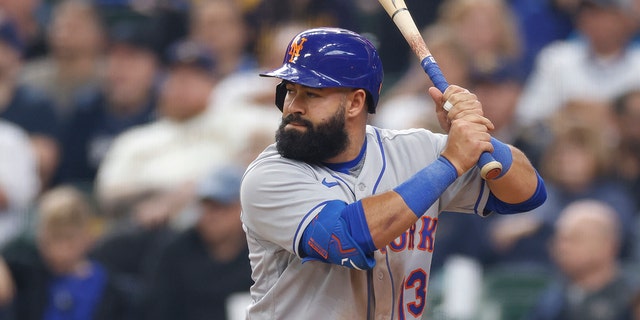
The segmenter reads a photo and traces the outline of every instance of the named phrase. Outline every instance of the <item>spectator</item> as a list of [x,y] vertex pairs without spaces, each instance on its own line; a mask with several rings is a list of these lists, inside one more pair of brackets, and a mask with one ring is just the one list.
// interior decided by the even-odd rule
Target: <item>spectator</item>
[[632,319],[631,300],[639,287],[632,278],[621,270],[618,258],[621,241],[621,222],[613,208],[602,202],[590,198],[572,203],[562,210],[556,223],[551,249],[553,259],[561,274],[559,282],[554,283],[540,298],[539,303],[532,312],[529,319],[551,320],[558,319],[607,320]]
[[476,72],[481,74],[494,73],[498,68],[509,67],[522,74],[520,65],[522,57],[521,46],[516,27],[515,17],[504,0],[454,0],[444,2],[439,13],[439,21],[452,29],[462,45],[465,52],[471,59],[472,72]]
[[57,115],[63,121],[67,119],[72,112],[71,107],[73,100],[78,93],[85,89],[92,88],[99,88],[104,76],[104,65],[102,57],[104,37],[102,28],[97,14],[89,1],[77,0],[65,0],[57,3],[52,14],[52,19],[47,37],[50,50],[48,55],[28,63],[22,73],[22,83],[30,84],[43,91],[54,99]]
[[[305,29],[302,25],[295,23],[282,24],[272,29],[272,33],[263,33],[262,36],[268,37],[260,41],[271,45],[260,50],[258,57],[259,65],[255,69],[234,73],[221,80],[214,91],[208,108],[220,119],[226,119],[221,123],[228,132],[234,131],[234,144],[244,150],[251,149],[252,145],[255,151],[261,152],[267,145],[274,142],[274,135],[282,116],[277,108],[273,108],[275,97],[273,87],[279,83],[275,80],[257,76],[261,71],[277,68],[282,62],[283,50],[297,33]],[[244,152],[242,156],[247,165],[256,158],[248,155],[258,156],[250,152]]]
[[252,283],[246,240],[240,219],[240,203],[239,190],[243,167],[225,166],[216,169],[201,182],[197,192],[201,214],[196,225],[184,231],[165,247],[150,280],[147,301],[147,319],[162,320],[228,319],[227,302],[232,293],[247,293]]
[[349,2],[336,0],[324,1],[302,0],[259,0],[259,4],[255,7],[253,12],[249,13],[249,18],[258,30],[272,27],[282,23],[296,22],[305,24],[309,26],[326,26],[328,25],[350,29],[356,29],[356,22],[353,18],[355,15],[355,8],[353,4]]
[[39,219],[34,244],[31,240],[17,241],[6,248],[0,261],[0,286],[7,286],[14,289],[0,305],[7,306],[16,319],[26,320],[71,318],[72,319],[120,319],[121,314],[119,294],[112,290],[109,276],[101,264],[87,258],[86,254],[92,244],[91,219],[94,214],[84,195],[74,188],[63,186],[47,191],[42,197],[39,206]]
[[149,36],[151,32],[145,24],[123,23],[114,26],[110,34],[110,42],[106,56],[106,80],[100,90],[92,90],[85,93],[74,108],[74,113],[64,128],[62,136],[63,154],[57,177],[58,183],[75,183],[91,189],[99,166],[116,136],[130,128],[151,122],[155,115],[157,100],[157,82],[160,71],[160,64]]
[[112,278],[115,291],[122,293],[124,302],[123,309],[123,317],[117,320],[140,320],[144,314],[142,306],[145,283],[150,275],[150,271],[154,268],[157,263],[160,249],[164,247],[167,241],[174,238],[176,232],[168,227],[148,228],[135,225],[114,225],[108,227],[105,233],[91,250],[90,257],[101,263],[108,271]]
[[199,2],[194,4],[191,10],[191,36],[193,40],[206,46],[213,54],[216,61],[216,70],[218,77],[223,78],[237,72],[252,70],[258,65],[253,56],[248,52],[250,36],[247,23],[237,1],[231,0],[211,0]]
[[121,0],[97,0],[100,12],[110,23],[129,18],[141,17],[149,18],[154,31],[154,41],[156,44],[156,49],[159,54],[164,54],[172,44],[189,36],[190,13],[190,9],[193,4],[200,1],[184,0],[154,1],[123,0],[128,3],[125,7],[120,4]]
[[556,133],[564,128],[577,126],[594,125],[599,127],[603,138],[613,141],[617,141],[617,128],[610,103],[606,101],[588,100],[577,98],[568,101],[549,117],[541,121],[535,123],[529,126],[522,127],[517,124],[517,114],[513,124],[517,131],[515,145],[522,149],[529,157],[535,167],[541,167],[543,154],[552,142]]
[[640,123],[640,89],[636,89],[625,93],[616,99],[614,103],[615,118],[619,132],[620,139],[616,151],[615,164],[616,176],[627,186],[636,202],[636,208],[640,208],[640,126],[637,125]]
[[564,40],[574,31],[574,25],[571,13],[574,11],[566,7],[565,2],[575,2],[578,0],[547,0],[541,1],[519,0],[508,0],[509,4],[515,16],[522,44],[523,56],[523,71],[526,80],[532,69],[534,62],[540,50],[552,42]]
[[228,136],[235,133],[221,130],[223,119],[216,118],[207,108],[208,100],[217,80],[212,71],[214,67],[209,51],[193,42],[178,42],[169,49],[168,59],[170,64],[167,77],[161,86],[158,108],[160,118],[151,123],[131,129],[118,136],[109,150],[98,171],[96,182],[97,195],[106,213],[129,216],[139,223],[149,226],[161,224],[169,220],[171,216],[179,213],[193,199],[193,188],[198,177],[203,175],[216,165],[235,158],[237,153],[235,144],[224,144],[230,140]]
[[24,45],[23,58],[27,60],[42,55],[46,53],[46,48],[44,31],[45,27],[45,22],[41,14],[44,0],[5,0],[0,3],[0,9],[6,13],[10,20],[14,22],[18,31],[19,38]]
[[544,48],[539,54],[536,64],[523,92],[516,111],[516,121],[522,126],[530,126],[550,116],[567,102],[576,99],[608,102],[622,93],[640,85],[640,47],[631,43],[634,35],[638,30],[638,23],[628,11],[624,0],[580,0],[577,12],[575,14],[576,27],[579,35],[577,38],[555,43]]
[[[588,116],[603,114],[583,104],[581,108],[574,107],[573,112],[567,112],[558,118],[552,142],[544,152],[542,159],[541,173],[546,183],[548,194],[547,201],[529,214],[499,217],[492,222],[492,242],[499,263],[521,263],[534,264],[548,267],[548,252],[544,245],[550,235],[559,213],[571,202],[582,199],[589,198],[605,202],[614,208],[622,224],[621,233],[621,259],[631,259],[635,234],[633,216],[636,211],[633,200],[623,185],[611,179],[610,158],[612,146],[605,141],[602,122],[587,122],[580,114]],[[578,123],[572,123],[571,119],[583,119]]]
[[39,191],[39,184],[36,160],[27,135],[23,130],[13,124],[0,119],[0,235],[0,249],[13,238],[25,227],[23,223],[26,219],[26,215]]
[[[178,231],[170,226],[161,226],[153,228],[137,225],[117,225],[110,228],[109,232],[96,246],[92,253],[92,257],[104,264],[113,275],[118,288],[127,295],[127,311],[126,320],[139,320],[143,317],[148,308],[159,308],[163,306],[148,305],[149,299],[148,294],[154,294],[153,299],[161,299],[166,293],[155,295],[155,289],[150,292],[146,285],[156,283],[153,277],[157,276],[158,262],[162,253],[166,251],[168,255],[176,255],[175,249],[191,239],[187,234],[194,233],[201,227],[188,227],[191,231]],[[248,165],[248,161],[252,161],[264,148],[265,142],[261,140],[252,141],[256,146],[250,146],[242,152],[242,158],[234,159],[234,166],[225,165],[221,168],[230,169],[229,173],[218,170],[212,170],[225,179],[213,180],[209,177],[201,183],[200,190],[211,185],[220,187],[210,182],[226,181],[238,175],[237,166]],[[196,211],[201,211],[205,202],[195,200]],[[233,193],[234,189],[231,183],[226,188],[226,192]],[[223,226],[214,226],[207,223],[203,226],[209,226],[213,230]],[[164,260],[163,264],[170,264],[171,267],[175,267],[174,263]],[[245,277],[250,275],[250,269],[246,269]],[[247,256],[245,254],[240,254],[237,259]],[[176,240],[176,235],[183,240]],[[198,198],[197,191],[193,197]],[[221,233],[228,234],[226,229]],[[230,223],[235,220],[227,219]],[[179,316],[174,319],[183,319]],[[162,279],[160,283],[166,283]],[[184,235],[179,236],[180,232]]]
[[514,120],[514,115],[523,85],[523,80],[520,72],[508,66],[495,68],[493,72],[483,73],[476,73],[471,77],[472,89],[485,106],[483,110],[486,117],[491,120],[495,127],[491,135],[502,141],[509,143],[513,143],[519,135],[520,131]]
[[22,67],[21,53],[23,49],[23,45],[18,36],[14,25],[0,14],[0,118],[7,120],[16,124],[26,131],[29,135],[30,141],[35,152],[40,182],[40,186],[44,189],[48,186],[51,178],[58,164],[59,151],[58,136],[59,132],[57,119],[52,102],[46,95],[27,84],[18,83],[18,76]]

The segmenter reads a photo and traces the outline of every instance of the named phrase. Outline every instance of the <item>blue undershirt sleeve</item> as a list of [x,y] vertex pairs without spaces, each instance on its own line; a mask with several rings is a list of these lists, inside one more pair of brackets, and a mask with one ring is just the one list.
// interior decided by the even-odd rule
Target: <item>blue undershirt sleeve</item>
[[526,201],[516,204],[511,204],[504,202],[499,199],[492,193],[490,193],[486,206],[487,210],[501,214],[512,214],[530,211],[538,207],[543,204],[547,197],[546,189],[543,180],[540,175],[536,172],[537,178],[537,186],[533,195]]

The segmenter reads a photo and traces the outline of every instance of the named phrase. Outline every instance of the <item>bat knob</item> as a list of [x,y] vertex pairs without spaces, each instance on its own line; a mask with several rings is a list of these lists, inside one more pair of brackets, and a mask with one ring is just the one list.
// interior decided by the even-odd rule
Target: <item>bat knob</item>
[[502,171],[502,164],[499,162],[495,160],[489,162],[482,165],[480,173],[482,178],[486,180],[491,180],[495,179],[500,176],[500,175]]

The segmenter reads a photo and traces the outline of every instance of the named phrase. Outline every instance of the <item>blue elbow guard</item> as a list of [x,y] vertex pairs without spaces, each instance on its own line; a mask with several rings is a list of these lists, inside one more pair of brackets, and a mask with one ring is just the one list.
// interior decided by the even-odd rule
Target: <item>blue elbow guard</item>
[[306,228],[303,233],[300,245],[301,252],[304,253],[303,262],[312,261],[320,261],[343,266],[359,270],[372,269],[375,265],[375,260],[372,253],[376,250],[364,218],[364,212],[359,201],[349,205],[339,201],[333,201],[328,203]]

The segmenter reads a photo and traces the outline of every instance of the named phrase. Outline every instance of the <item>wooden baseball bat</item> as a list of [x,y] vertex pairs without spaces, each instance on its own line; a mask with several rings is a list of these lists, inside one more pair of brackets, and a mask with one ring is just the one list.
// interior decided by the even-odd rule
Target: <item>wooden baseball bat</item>
[[[431,54],[406,5],[404,0],[378,0],[402,34],[412,50],[418,57],[424,70],[427,74],[435,86],[443,93],[449,85],[435,60]],[[478,161],[478,165],[481,169],[481,175],[483,179],[494,179],[498,177],[502,170],[502,164],[494,159],[492,155],[487,152],[483,152]],[[447,101],[443,107],[447,112],[451,109],[452,105]]]

